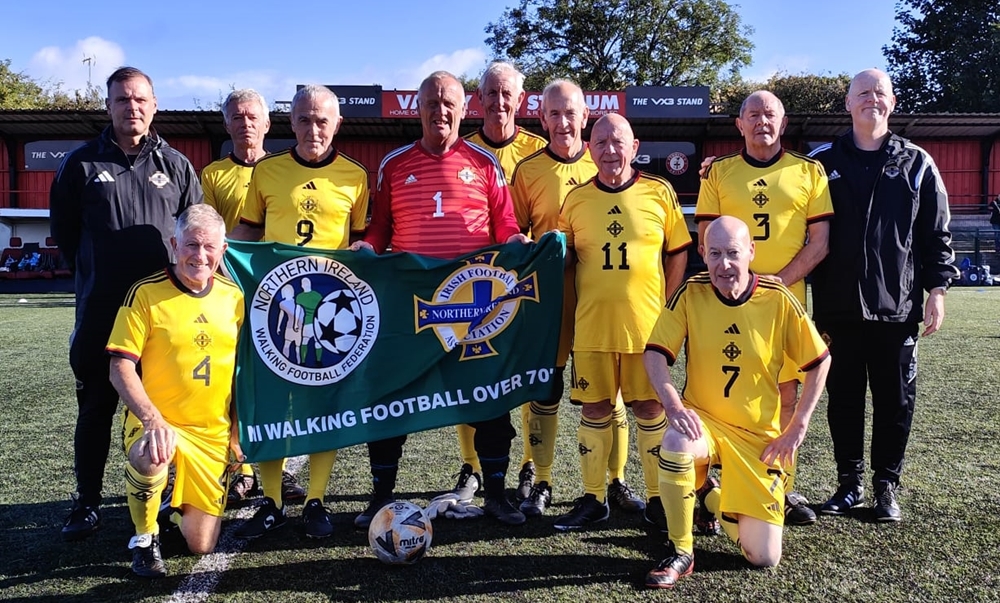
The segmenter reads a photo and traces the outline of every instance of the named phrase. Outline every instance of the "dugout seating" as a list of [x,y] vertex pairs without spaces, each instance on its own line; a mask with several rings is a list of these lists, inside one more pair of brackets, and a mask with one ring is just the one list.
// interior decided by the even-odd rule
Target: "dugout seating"
[[42,278],[51,279],[57,277],[67,277],[72,275],[51,236],[46,239],[46,247],[40,247],[38,243],[23,243],[21,237],[11,237],[7,248],[0,252],[0,279],[37,279]]

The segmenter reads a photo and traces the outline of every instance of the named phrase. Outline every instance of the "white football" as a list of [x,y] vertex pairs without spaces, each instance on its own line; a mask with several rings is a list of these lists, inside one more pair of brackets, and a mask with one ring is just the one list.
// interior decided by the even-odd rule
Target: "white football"
[[331,352],[342,355],[348,353],[356,343],[362,331],[362,315],[360,305],[352,291],[345,289],[329,293],[324,297],[317,309],[314,321],[314,329],[322,346]]
[[370,545],[376,557],[384,563],[391,565],[407,565],[415,563],[425,555],[431,544],[433,530],[432,524],[421,507],[407,501],[397,501],[387,505],[377,512],[370,525],[368,535]]

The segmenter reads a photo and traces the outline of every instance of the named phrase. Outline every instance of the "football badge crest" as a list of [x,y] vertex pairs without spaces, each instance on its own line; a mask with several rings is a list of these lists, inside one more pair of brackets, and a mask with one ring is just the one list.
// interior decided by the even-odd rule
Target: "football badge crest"
[[306,256],[283,261],[262,278],[250,301],[249,319],[254,347],[261,360],[270,370],[283,379],[302,385],[319,386],[338,382],[352,372],[371,351],[379,330],[380,316],[376,295],[370,285],[355,275],[348,267],[333,259],[315,256]]
[[505,330],[515,316],[522,301],[539,301],[538,281],[534,272],[520,280],[515,272],[494,265],[498,251],[478,254],[449,275],[436,290],[432,300],[424,300],[414,295],[416,333],[431,328],[447,352],[461,345],[461,360],[493,356],[498,353],[489,341]]

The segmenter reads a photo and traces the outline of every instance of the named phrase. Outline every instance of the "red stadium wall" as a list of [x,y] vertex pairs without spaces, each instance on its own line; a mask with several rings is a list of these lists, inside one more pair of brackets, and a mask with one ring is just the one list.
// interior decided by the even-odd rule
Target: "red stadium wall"
[[10,165],[5,141],[0,138],[0,208],[6,208],[10,207],[10,196],[9,192],[10,184]]
[[720,156],[729,154],[738,151],[743,148],[744,144],[743,139],[729,139],[727,140],[706,140],[703,145],[703,157],[714,156]]
[[335,142],[338,150],[364,165],[369,172],[369,190],[374,194],[378,169],[383,158],[391,151],[413,141],[397,140],[344,140]]
[[1000,194],[1000,139],[993,144],[989,169],[989,181],[988,200],[991,200]]
[[212,155],[211,144],[208,139],[184,138],[176,138],[172,139],[166,139],[168,144],[186,156],[200,177],[201,170],[206,166],[213,161]]
[[933,158],[940,172],[949,196],[949,206],[954,214],[982,213],[984,200],[982,188],[982,160],[979,141],[962,139],[944,140],[914,140],[913,142],[927,151]]
[[26,165],[25,152],[25,144],[18,144],[17,151],[16,164],[19,170],[18,175],[17,196],[19,209],[49,209],[49,192],[51,184],[55,176],[55,171],[42,170],[32,171],[21,169]]

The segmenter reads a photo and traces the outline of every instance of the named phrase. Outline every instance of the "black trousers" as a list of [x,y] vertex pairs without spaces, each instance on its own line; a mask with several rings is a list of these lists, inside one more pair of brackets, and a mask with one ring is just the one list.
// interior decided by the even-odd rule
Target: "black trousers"
[[74,469],[80,501],[83,505],[94,506],[101,504],[103,479],[111,442],[111,428],[120,397],[109,381],[109,358],[105,352],[111,325],[103,321],[94,321],[89,329],[87,321],[75,334],[70,347],[70,363],[76,379],[76,394],[78,405],[78,414],[74,439]]
[[[508,460],[512,440],[515,435],[515,431],[511,423],[510,414],[506,412],[497,418],[468,424],[475,428],[474,446],[481,462],[502,461],[505,465]],[[395,437],[368,443],[370,462],[373,467],[396,467],[402,455],[402,448],[407,438],[406,434]]]
[[817,324],[819,331],[828,337],[832,362],[826,385],[829,397],[828,418],[840,485],[860,485],[865,471],[864,448],[866,389],[871,389],[873,411],[871,446],[872,483],[884,481],[898,484],[903,467],[905,451],[910,433],[916,394],[918,323],[865,322]]

